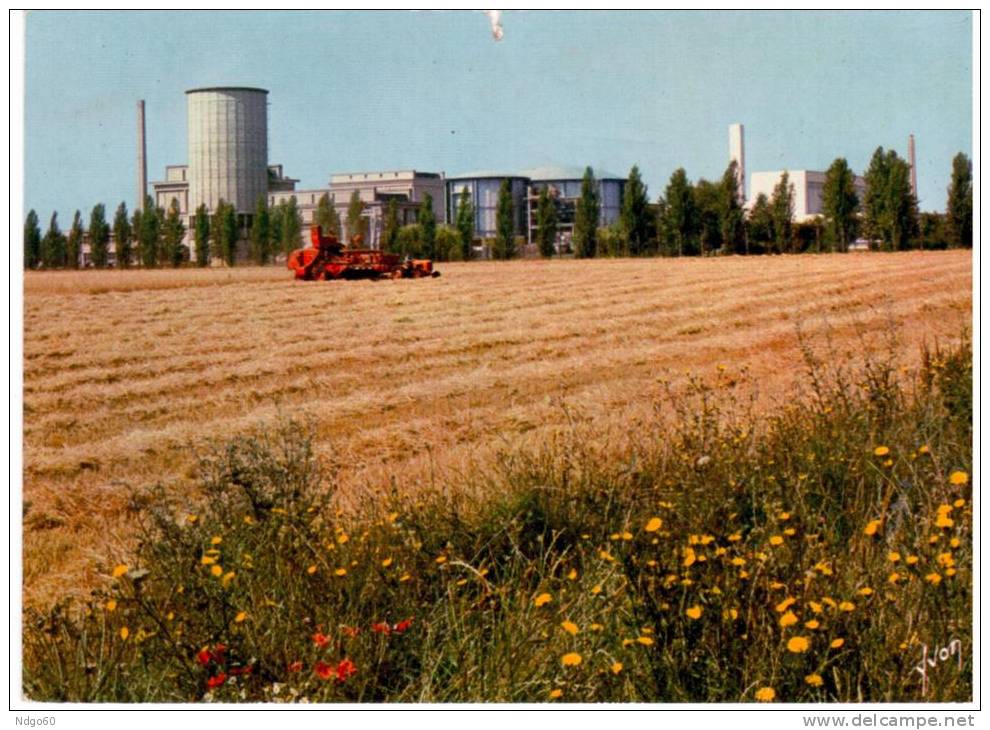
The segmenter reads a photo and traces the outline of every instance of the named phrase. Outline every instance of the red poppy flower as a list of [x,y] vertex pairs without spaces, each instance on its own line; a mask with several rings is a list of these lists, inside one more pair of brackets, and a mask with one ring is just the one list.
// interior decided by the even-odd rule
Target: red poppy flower
[[322,661],[318,661],[314,666],[314,671],[321,679],[328,680],[334,676],[334,668],[333,666]]
[[220,643],[215,645],[214,650],[214,659],[219,662],[222,662],[224,654],[227,648],[225,644]]
[[326,646],[329,642],[329,637],[319,631],[314,633],[312,637],[313,642],[318,646],[322,648]]
[[351,638],[355,637],[359,634],[361,629],[358,627],[354,627],[342,626],[341,631],[346,635]]
[[196,658],[197,662],[202,666],[206,666],[214,658],[211,652],[204,648],[197,653]]
[[253,669],[253,665],[246,665],[248,666],[234,667],[230,669],[230,674],[233,676],[244,675],[248,675],[252,673]]
[[357,672],[356,665],[348,658],[344,658],[338,665],[336,669],[337,679],[340,683]]
[[225,673],[222,672],[219,674],[209,678],[207,682],[207,688],[212,689],[221,686],[226,682],[227,676]]
[[373,632],[387,635],[391,633],[391,628],[388,623],[381,622],[373,624],[371,628]]
[[288,671],[293,673],[300,672],[303,668],[303,661],[295,661],[288,665]]
[[394,627],[394,631],[398,633],[402,633],[409,629],[414,621],[414,617],[410,617],[398,623]]

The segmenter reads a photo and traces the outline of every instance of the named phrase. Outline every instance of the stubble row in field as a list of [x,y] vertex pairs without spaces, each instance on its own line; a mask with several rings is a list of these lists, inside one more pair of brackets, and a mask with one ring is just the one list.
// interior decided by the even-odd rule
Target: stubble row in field
[[904,354],[914,356],[921,341],[954,337],[969,324],[972,302],[970,253],[956,252],[711,259],[446,264],[442,278],[430,281],[295,283],[282,268],[210,271],[29,274],[25,279],[24,406],[25,585],[28,601],[46,602],[73,587],[84,589],[93,564],[125,546],[128,498],[123,485],[168,480],[176,490],[188,489],[197,443],[225,437],[283,413],[311,416],[324,454],[339,466],[343,490],[378,489],[395,482],[411,490],[417,481],[482,459],[493,446],[541,440],[576,410],[608,431],[649,419],[661,379],[722,364],[735,371],[746,367],[764,391],[784,391],[800,361],[797,327],[813,340],[828,329],[837,348],[855,352],[859,333],[898,325]]

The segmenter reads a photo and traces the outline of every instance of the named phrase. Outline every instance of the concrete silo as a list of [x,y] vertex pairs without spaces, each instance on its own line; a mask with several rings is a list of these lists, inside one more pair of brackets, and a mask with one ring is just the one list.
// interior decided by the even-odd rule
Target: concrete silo
[[268,194],[267,157],[267,90],[247,87],[211,87],[187,90],[187,114],[189,195],[189,214],[204,203],[209,211],[214,211],[221,199],[235,206],[237,213],[251,215],[259,196]]

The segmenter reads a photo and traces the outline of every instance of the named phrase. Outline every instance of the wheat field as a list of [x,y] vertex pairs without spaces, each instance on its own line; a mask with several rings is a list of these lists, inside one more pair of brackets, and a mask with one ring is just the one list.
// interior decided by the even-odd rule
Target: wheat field
[[895,326],[906,359],[916,355],[921,342],[955,338],[972,323],[972,258],[968,251],[749,258],[493,262],[441,265],[441,279],[376,282],[295,282],[285,269],[27,273],[24,284],[24,584],[27,603],[44,603],[93,586],[95,567],[128,550],[128,525],[134,512],[127,487],[162,481],[194,500],[195,450],[211,438],[224,438],[279,415],[308,415],[315,425],[322,456],[336,468],[343,495],[410,488],[489,458],[499,448],[538,441],[576,415],[604,429],[629,428],[650,417],[663,381],[717,368],[747,369],[765,399],[783,398],[801,362],[798,331],[854,355],[864,335]]

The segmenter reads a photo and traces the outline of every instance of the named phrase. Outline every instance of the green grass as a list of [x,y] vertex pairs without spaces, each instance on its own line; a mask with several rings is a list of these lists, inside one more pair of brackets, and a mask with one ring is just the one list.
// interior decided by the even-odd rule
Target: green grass
[[[545,702],[750,702],[766,687],[782,702],[966,701],[972,698],[971,350],[966,340],[946,351],[925,351],[918,371],[904,372],[890,351],[857,366],[807,350],[806,384],[790,403],[760,414],[735,392],[741,375],[720,371],[659,403],[656,423],[644,432],[611,437],[576,419],[572,431],[535,450],[506,453],[495,467],[408,499],[389,494],[360,506],[357,516],[334,509],[334,480],[320,468],[305,424],[286,422],[211,448],[198,468],[205,498],[199,505],[180,503],[161,486],[136,495],[142,518],[140,543],[116,579],[108,562],[106,587],[84,605],[67,603],[24,616],[24,692],[33,700],[78,701]],[[924,696],[917,671],[923,646],[943,646],[959,639],[964,659],[930,667]]]

